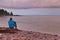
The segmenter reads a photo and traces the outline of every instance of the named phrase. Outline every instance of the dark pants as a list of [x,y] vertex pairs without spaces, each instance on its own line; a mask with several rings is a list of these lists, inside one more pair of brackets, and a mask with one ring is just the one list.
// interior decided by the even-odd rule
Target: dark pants
[[15,29],[17,29],[17,25],[15,21],[14,25]]

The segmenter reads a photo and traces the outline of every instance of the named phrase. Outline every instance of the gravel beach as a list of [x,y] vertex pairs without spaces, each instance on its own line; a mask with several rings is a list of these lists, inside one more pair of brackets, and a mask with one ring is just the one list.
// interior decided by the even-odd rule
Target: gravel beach
[[[13,30],[10,30],[10,32],[8,30],[6,30],[6,28],[0,28],[0,40],[60,40],[60,36],[59,35],[52,35],[53,34],[41,33],[41,32],[32,32],[33,31],[15,30],[14,28]],[[3,32],[3,31],[7,31],[7,32]],[[2,29],[3,31],[1,31]],[[15,33],[13,33],[14,31]],[[3,33],[2,33],[3,32]]]

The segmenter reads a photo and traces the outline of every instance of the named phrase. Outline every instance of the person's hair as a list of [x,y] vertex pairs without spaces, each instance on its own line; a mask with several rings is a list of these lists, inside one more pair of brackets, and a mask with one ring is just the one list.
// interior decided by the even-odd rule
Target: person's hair
[[12,18],[9,19],[12,20]]

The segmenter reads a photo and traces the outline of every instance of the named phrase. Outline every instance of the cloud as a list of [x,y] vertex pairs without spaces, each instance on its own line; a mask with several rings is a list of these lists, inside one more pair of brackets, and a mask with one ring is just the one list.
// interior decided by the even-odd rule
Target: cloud
[[0,0],[0,6],[11,8],[28,8],[41,7],[60,7],[60,0]]

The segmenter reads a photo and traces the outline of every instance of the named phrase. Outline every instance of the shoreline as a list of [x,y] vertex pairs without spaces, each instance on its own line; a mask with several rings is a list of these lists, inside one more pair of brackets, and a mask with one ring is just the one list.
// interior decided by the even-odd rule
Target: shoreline
[[[54,35],[46,33],[37,32],[29,31],[19,30],[21,31],[16,31],[16,33],[0,33],[0,39],[3,40],[60,40],[60,36],[58,35]],[[3,29],[5,29],[4,26]],[[0,29],[1,31],[1,26]],[[7,38],[7,36],[8,36],[8,37]]]
[[60,28],[60,16],[8,16],[6,17],[0,17],[1,22],[0,20],[0,26],[4,27],[8,27],[7,22],[9,19],[11,17],[15,20],[16,20],[18,27],[18,29],[28,31],[38,32],[51,34],[56,34],[60,35],[60,30],[59,32]]

